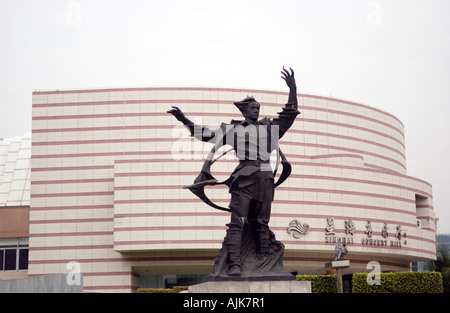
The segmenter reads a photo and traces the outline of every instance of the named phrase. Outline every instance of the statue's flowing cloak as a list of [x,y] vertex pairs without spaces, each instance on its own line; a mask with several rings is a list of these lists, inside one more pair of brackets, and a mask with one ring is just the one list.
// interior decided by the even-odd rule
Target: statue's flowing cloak
[[[230,209],[218,205],[212,202],[206,195],[204,190],[205,186],[226,185],[231,188],[234,182],[243,176],[249,176],[262,169],[260,165],[251,166],[239,164],[227,180],[219,181],[211,174],[211,167],[214,163],[228,152],[232,150],[237,150],[235,146],[216,159],[213,158],[218,150],[229,142],[229,137],[234,136],[235,126],[241,125],[246,126],[246,121],[240,121],[232,120],[229,124],[223,123],[220,127],[221,131],[217,132],[209,129],[205,132],[205,127],[202,128],[200,132],[192,132],[195,127],[189,127],[191,130],[191,135],[200,140],[211,142],[212,137],[215,143],[204,163],[200,173],[192,185],[184,187],[190,190],[204,202],[214,208],[225,211],[230,211]],[[278,141],[285,133],[294,121],[296,116],[300,113],[296,108],[290,107],[285,107],[282,112],[278,113],[279,117],[274,119],[264,118],[256,122],[259,125],[263,125],[267,130],[270,137],[270,152],[276,150],[276,164],[273,173],[273,177],[275,177],[281,160],[282,171],[278,179],[274,184],[274,188],[280,185],[287,179],[290,174],[292,169],[291,165],[279,147]],[[211,136],[211,133],[217,133],[222,134],[219,136]],[[279,132],[274,136],[273,131]],[[204,137],[203,134],[210,134]]]

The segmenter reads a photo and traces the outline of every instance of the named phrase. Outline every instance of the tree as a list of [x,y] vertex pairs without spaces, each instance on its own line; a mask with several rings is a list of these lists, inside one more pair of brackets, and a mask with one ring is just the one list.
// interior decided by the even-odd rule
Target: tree
[[441,272],[443,281],[444,293],[450,293],[450,248],[445,245],[440,245],[437,250],[437,260],[428,262],[425,266],[426,270],[433,271]]

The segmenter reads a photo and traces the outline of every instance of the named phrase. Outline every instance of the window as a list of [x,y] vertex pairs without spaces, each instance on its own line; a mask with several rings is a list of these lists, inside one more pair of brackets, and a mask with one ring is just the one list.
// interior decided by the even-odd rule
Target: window
[[0,241],[0,271],[20,270],[24,270],[28,269],[28,251],[29,253],[28,244],[28,238],[2,238]]
[[25,248],[20,248],[19,251],[18,255],[19,255],[18,265],[18,269],[20,270],[24,270],[28,269],[28,255],[29,251],[28,248],[24,249]]
[[419,228],[427,228],[429,227],[427,218],[430,214],[430,209],[429,200],[427,197],[420,195],[416,194],[415,196],[416,208],[416,226]]
[[5,271],[10,270],[16,270],[17,250],[18,249],[5,249],[4,254],[4,269]]

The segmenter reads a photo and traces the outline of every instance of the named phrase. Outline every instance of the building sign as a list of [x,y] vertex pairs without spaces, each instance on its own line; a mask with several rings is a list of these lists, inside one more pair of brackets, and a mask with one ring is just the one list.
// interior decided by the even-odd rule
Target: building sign
[[354,224],[352,220],[345,220],[345,233],[348,234],[354,235],[355,228]]
[[371,221],[367,221],[366,226],[365,225],[366,229],[365,232],[369,238],[371,238],[373,234]]
[[[407,243],[405,239],[402,243],[402,237],[406,237],[406,233],[402,232],[401,225],[396,225],[396,231],[394,235],[394,239],[389,240],[389,234],[388,223],[384,222],[380,232],[375,232],[374,229],[378,228],[369,219],[365,225],[364,233],[366,237],[361,238],[361,244],[372,246],[387,246],[400,248]],[[338,243],[353,244],[354,240],[353,236],[354,236],[356,228],[352,220],[345,220],[344,222],[345,232],[346,236],[336,236],[335,229],[335,217],[326,218],[325,237],[325,243]]]
[[345,223],[345,233],[351,235],[351,237],[347,236],[342,237],[336,236],[334,231],[335,229],[335,221],[334,217],[329,217],[331,218],[327,218],[327,223],[325,235],[325,242],[328,243],[333,243],[352,244],[353,242],[353,237],[355,229],[354,223],[350,220],[346,220]]
[[299,238],[302,236],[300,235],[305,235],[309,232],[309,228],[310,228],[308,224],[304,223],[297,219],[295,219],[290,222],[288,227],[287,229],[287,233],[292,235],[295,238]]
[[327,218],[327,222],[326,233],[324,234],[328,235],[332,235],[336,234],[334,232],[334,217],[329,217],[331,218]]
[[[381,231],[376,231],[376,229],[380,229],[378,225],[369,220],[368,219],[365,225],[365,229],[361,230],[361,234],[364,230],[364,234],[360,241],[362,245],[385,247],[393,247],[400,248],[407,243],[406,239],[402,240],[401,238],[406,238],[406,233],[402,231],[401,225],[396,225],[396,232],[391,234],[391,239],[389,239],[389,228],[387,222],[382,223]],[[355,224],[351,219],[345,220],[343,224],[345,231],[345,236],[337,236],[335,231],[336,227],[336,221],[334,217],[326,218],[325,235],[325,243],[338,244],[336,243],[349,244],[354,244],[354,237],[356,230]],[[297,219],[293,219],[289,224],[287,228],[287,233],[290,234],[297,239],[308,234],[310,227],[307,223],[304,223]],[[338,230],[340,225],[338,225]]]
[[353,244],[353,237],[349,237],[329,236],[325,236],[325,243],[332,243]]

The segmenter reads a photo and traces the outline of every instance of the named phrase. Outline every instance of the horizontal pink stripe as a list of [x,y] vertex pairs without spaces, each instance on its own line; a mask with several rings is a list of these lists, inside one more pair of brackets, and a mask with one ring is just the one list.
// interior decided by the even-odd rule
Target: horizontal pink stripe
[[[393,163],[397,164],[402,168],[406,169],[406,165],[401,162],[392,158],[382,155],[367,151],[344,147],[338,146],[319,144],[306,143],[298,142],[288,142],[284,141],[283,144],[294,146],[308,147],[328,149],[350,152],[359,154],[363,155],[367,155],[386,160]],[[33,146],[50,145],[64,145],[87,144],[97,144],[116,143],[131,142],[135,143],[142,142],[176,142],[178,139],[170,139],[162,138],[160,139],[133,139],[121,140],[117,139],[99,140],[74,141],[54,142],[45,142],[33,143]]]
[[106,204],[108,205],[89,205],[75,206],[71,205],[63,206],[54,206],[56,207],[46,206],[42,207],[32,206],[30,208],[30,212],[31,210],[36,211],[44,211],[51,210],[49,211],[68,210],[81,210],[88,209],[92,210],[109,209],[114,209],[114,205],[110,205]]
[[[154,245],[163,244],[167,245],[174,244],[220,244],[223,242],[220,240],[158,240],[150,241],[147,240],[143,241],[127,241],[115,242],[115,246],[128,245]],[[326,243],[322,241],[309,241],[287,240],[282,241],[284,244],[303,245],[311,245],[318,246],[316,245],[325,246],[333,246],[336,244],[330,243]],[[435,252],[423,249],[413,248],[407,247],[403,245],[401,249],[403,251],[409,251],[422,253],[434,255]],[[376,245],[376,249],[391,250],[397,250],[400,248],[388,246],[380,247]],[[354,243],[348,245],[354,247],[361,247],[370,248],[371,246],[360,244],[362,243]]]
[[113,196],[115,192],[111,191],[112,192],[107,191],[109,192],[87,192],[67,193],[51,193],[47,194],[43,193],[35,194],[33,193],[29,196],[32,198],[39,198],[60,197],[73,197],[94,196]]
[[[380,169],[372,169],[363,167],[359,167],[331,164],[327,164],[311,162],[290,161],[291,165],[302,165],[318,167],[324,167],[346,169],[350,169],[354,171],[358,171],[380,173]],[[111,169],[113,169],[114,165],[109,165],[105,166],[85,166],[63,167],[32,168],[32,171],[54,171],[77,170]],[[189,172],[154,172],[150,173],[117,173],[116,176],[140,176],[163,175],[196,175],[199,173]],[[116,163],[150,162],[193,162],[189,160],[176,160],[166,159],[162,160],[158,159],[147,159],[143,160],[117,160]],[[401,174],[387,169],[382,170],[387,174],[411,180],[413,180],[431,187],[433,186],[428,182],[414,177]],[[343,180],[361,182],[365,182],[384,185],[397,186],[397,185],[373,181],[357,180],[353,180],[350,178],[343,178]],[[428,197],[431,198],[433,196],[420,190],[404,187],[407,189]],[[326,177],[323,179],[340,179],[336,177]],[[288,157],[298,157],[293,155],[285,155]],[[297,177],[295,174],[291,174],[291,177]],[[166,154],[170,152],[163,152],[160,154]],[[365,166],[370,166],[366,162]],[[225,160],[221,162],[228,162]],[[302,175],[298,176],[298,177],[302,177]]]
[[[129,113],[125,115],[124,114],[112,113],[108,114],[77,115],[70,115],[33,117],[32,120],[44,120],[67,119],[115,118],[132,117],[144,117],[148,116],[163,117],[167,116],[167,113]],[[300,122],[308,122],[338,126],[370,132],[396,141],[404,147],[404,143],[398,139],[384,132],[380,132],[372,129],[350,124],[343,123],[324,120],[311,119],[302,117]],[[216,113],[192,112],[189,116],[220,116],[230,118],[241,118],[242,114],[226,113]],[[123,125],[120,129],[126,130],[129,129],[148,129],[148,126],[141,126],[137,125],[131,126],[127,126]],[[51,129],[47,130],[39,129],[39,133],[54,132],[57,130]],[[161,126],[153,126],[157,128],[167,129],[168,125],[163,125]],[[88,131],[90,128],[82,128],[73,131]],[[403,139],[405,135],[396,128],[392,128],[398,131]],[[171,127],[180,127],[182,126],[177,124],[175,125],[169,125]],[[112,130],[117,130],[117,126],[114,126]],[[277,116],[267,116],[270,118],[274,118]],[[104,126],[101,130],[108,130]],[[388,123],[384,126],[390,126]],[[91,131],[95,131],[94,127]]]
[[416,208],[428,208],[433,209],[433,206],[429,205],[416,205]]
[[[130,271],[126,272],[127,271],[122,271],[120,272],[83,272],[83,276],[87,276],[91,277],[96,276],[122,276],[128,275],[126,276],[133,275],[137,275],[139,278],[139,275],[135,273]],[[48,275],[50,274],[30,274],[29,277],[36,277]],[[52,274],[59,274],[56,272]]]
[[35,181],[31,181],[31,185],[40,185],[61,184],[69,184],[90,183],[109,183],[114,182],[114,178],[105,178],[101,179],[79,179],[59,180],[55,180]]
[[[344,178],[332,176],[306,175],[296,174],[292,174],[288,177],[293,178],[309,179],[320,180],[326,180],[357,183],[390,187],[399,189],[406,190],[418,193],[431,199],[434,196],[421,190],[416,189],[401,185],[394,184],[383,182],[360,179],[350,178]],[[193,178],[199,173],[193,171],[191,172],[148,172],[126,173],[115,173],[115,177],[128,177],[151,176],[167,176],[192,175]],[[156,160],[119,160],[115,163],[143,163],[152,162]],[[214,172],[213,175],[228,175],[231,173],[223,172]],[[405,176],[402,178],[409,179],[413,179],[413,177]],[[418,181],[429,185],[428,183],[420,180]],[[423,207],[428,207],[433,208],[433,207],[428,205]],[[352,169],[356,169],[360,170],[360,168],[356,168],[352,167]],[[291,162],[292,164],[296,164],[298,162]]]
[[[143,125],[127,126],[122,126],[100,127],[91,127],[69,128],[47,129],[33,129],[33,133],[51,133],[58,132],[56,133],[67,132],[83,132],[87,131],[91,132],[96,131],[105,131],[122,130],[124,131],[133,129],[133,130],[156,129],[171,129],[174,127],[182,127],[179,125]],[[380,136],[393,140],[400,144],[404,149],[405,147],[404,143],[398,139],[389,135],[385,133],[362,127],[354,125],[336,122],[302,118],[302,122],[308,122],[332,125],[346,128],[350,128],[364,131],[373,133]],[[309,131],[294,129],[290,129],[290,132],[294,133],[305,134],[312,134],[338,138],[347,138],[353,140],[360,140],[362,139],[353,137],[336,134],[319,132]],[[378,143],[366,140],[366,142],[369,142],[373,144],[377,144]]]
[[[214,260],[215,256],[207,257],[209,256],[196,256],[198,257],[190,256],[184,256],[180,258],[176,256],[172,257],[161,257],[155,256],[157,257],[133,257],[113,258],[113,257],[106,259],[107,258],[91,259],[77,259],[76,261],[80,263],[97,263],[102,262],[100,263],[125,262],[130,262],[137,261],[135,262],[156,261],[165,261],[178,260],[197,261],[201,261]],[[48,264],[67,263],[67,260],[30,260],[28,264]]]
[[[290,187],[278,186],[277,190],[289,191],[300,192],[313,192],[322,193],[337,194],[354,195],[358,196],[379,198],[400,201],[415,204],[415,200],[399,197],[382,194],[371,193],[351,191],[343,190],[325,189],[313,188],[308,188]],[[184,187],[181,185],[173,185],[169,186],[157,185],[153,185],[151,186],[135,186],[119,187],[115,187],[114,190],[122,191],[133,190],[143,190],[166,189],[181,189]],[[216,186],[223,188],[228,188],[225,186]]]
[[[119,232],[124,231],[128,232],[141,231],[156,231],[173,230],[180,231],[191,230],[195,231],[202,230],[222,230],[224,231],[228,228],[224,225],[225,226],[165,226],[143,227],[131,227],[115,228],[113,232]],[[394,238],[395,230],[393,224],[398,225],[413,227],[416,225],[412,224],[400,222],[392,222],[388,221],[391,225],[391,229],[390,236],[383,240],[389,240]],[[428,242],[434,244],[436,241],[417,236],[407,235],[407,240],[415,240],[423,242]],[[336,235],[346,236],[354,238],[353,236],[345,233],[345,230],[335,230]],[[310,232],[318,232],[322,233],[325,231],[325,227],[320,228],[310,228]],[[273,231],[286,231],[288,227],[269,227]],[[365,235],[365,230],[355,231],[355,234]],[[378,221],[373,219],[370,221],[377,223],[383,223],[387,220]],[[367,219],[356,218],[352,218],[353,221],[362,220],[366,221]],[[330,216],[317,216],[324,219]],[[348,218],[338,218],[341,220],[345,220]],[[301,216],[295,216],[295,218],[299,218]],[[381,235],[381,230],[378,234]]]
[[[384,149],[387,149],[392,151],[398,154],[404,158],[405,158],[405,156],[403,152],[391,146],[388,146],[375,141],[367,140],[355,137],[339,135],[323,133],[324,132],[317,132],[301,131],[300,133],[304,134],[308,134],[322,136],[331,137],[348,140],[353,141],[361,142],[372,145],[375,145]],[[296,133],[296,131],[292,130],[293,133]],[[316,158],[320,156],[315,156]]]
[[368,155],[395,163],[399,165],[403,168],[406,169],[406,165],[399,161],[386,156],[366,151],[356,149],[348,148],[337,146],[318,144],[307,143],[293,142],[283,142],[283,144],[285,144],[295,146],[314,147],[318,148],[331,149],[342,151],[350,152],[364,155]]
[[[152,258],[137,258],[127,261],[136,262],[161,262],[185,260],[190,261],[209,261],[213,262],[215,257],[188,257],[182,259],[175,257],[171,258],[157,257]],[[285,256],[283,259],[287,261],[294,262],[319,262],[324,263],[329,262],[329,258],[311,257],[305,257],[297,256],[293,257],[289,256]],[[82,272],[85,277],[92,276],[126,275],[138,277],[139,276],[137,273],[131,272],[127,275],[126,272]],[[404,268],[409,270],[410,260],[405,260],[405,263],[400,263],[384,261],[379,262],[382,268],[388,266]],[[67,260],[61,260],[61,261],[50,263],[53,261],[37,261],[32,264],[46,264],[67,263]],[[110,286],[84,286],[84,290],[91,288],[94,290],[105,289],[109,289]],[[354,264],[361,264],[366,265],[368,261],[351,258],[351,262]],[[50,275],[51,273],[45,274],[30,274],[29,277],[34,277],[46,275]],[[89,263],[82,260],[79,260],[80,263]],[[123,285],[124,289],[130,286]],[[60,274],[56,272],[52,274]],[[118,289],[122,289],[118,285]]]
[[[122,139],[83,140],[61,141],[55,141],[33,142],[33,146],[65,145],[69,145],[96,144],[134,142],[145,142],[186,141],[192,141],[192,138],[134,138],[126,139],[120,138]],[[361,138],[339,135],[335,134],[331,134],[320,132],[290,130],[294,133],[304,134],[308,134],[320,136],[330,137],[354,141],[359,142],[357,143],[363,142],[367,144],[374,145],[386,149],[390,150],[400,155],[405,160],[405,156],[403,152],[393,147],[369,140],[361,140]],[[280,141],[283,143],[294,145],[292,142],[288,142]],[[299,144],[296,141],[295,145]],[[314,144],[307,144],[310,145],[316,145]]]
[[[81,157],[91,157],[114,156],[132,156],[155,155],[160,155],[171,154],[171,152],[163,151],[133,151],[123,152],[117,151],[115,152],[109,152],[87,153],[83,153],[59,154],[37,155],[33,155],[31,159],[46,159],[50,158]],[[179,160],[182,161],[184,160]]]
[[114,156],[123,156],[146,155],[158,155],[169,154],[170,156],[170,152],[158,151],[143,151],[135,152],[137,151],[131,152],[122,152],[116,151],[118,152],[109,152],[87,153],[82,153],[60,154],[37,155],[32,155],[32,159],[39,159],[62,158],[85,157],[93,157]]
[[[67,115],[45,116],[36,116],[32,117],[32,120],[55,120],[78,119],[85,119],[108,118],[115,118],[138,117],[152,117],[152,116],[156,117],[167,116],[167,113],[157,112],[149,112],[145,113],[121,113],[87,114]],[[242,117],[242,114],[232,113],[211,113],[203,112],[201,113],[190,113],[190,115],[195,116],[224,116],[233,118],[234,117]]]
[[430,216],[417,216],[417,219],[425,220],[434,222],[435,220],[436,219]]
[[[127,261],[126,258],[103,258],[87,259],[77,258],[76,261],[80,263],[101,263],[118,262],[122,262]],[[58,260],[52,260],[46,259],[48,260],[29,260],[29,264],[50,264],[67,263],[67,258],[66,260],[62,260],[56,259]],[[32,248],[29,249],[32,250]]]
[[29,249],[31,251],[40,251],[59,250],[79,250],[86,249],[90,250],[95,249],[112,249],[115,247],[112,245],[78,245],[76,246],[44,246],[46,247],[30,246]]
[[[288,93],[284,92],[270,91],[266,90],[244,89],[222,88],[192,88],[188,87],[184,88],[174,88],[169,87],[165,88],[124,88],[120,89],[116,88],[112,89],[76,90],[62,91],[53,91],[33,92],[33,95],[53,94],[76,93],[112,92],[139,91],[170,91],[174,90],[195,91],[241,92],[283,95],[287,97]],[[380,113],[396,120],[403,126],[403,123],[398,118],[391,114],[373,107],[351,101],[314,95],[304,94],[299,93],[296,97],[301,97],[329,101],[338,102],[364,108],[373,111]],[[160,102],[165,101],[171,101],[167,103],[179,103],[190,102],[188,103],[203,101],[206,103],[212,103],[219,100],[187,100],[121,100],[111,101],[111,104],[134,103],[147,103],[150,101]],[[33,107],[46,106],[63,106],[67,103],[54,103],[50,104],[33,104]],[[107,102],[109,101],[96,101],[94,102],[87,102],[97,104]],[[233,101],[220,101],[224,103],[230,103]],[[75,102],[79,105],[80,105],[80,102]]]
[[[76,260],[80,263],[84,263],[103,262],[107,263],[112,262],[124,262],[122,261],[131,262],[156,262],[179,261],[214,261],[215,256],[185,256],[179,257],[175,256],[167,257],[157,256],[152,257],[129,257],[125,258],[97,259],[82,259]],[[289,256],[285,255],[283,259],[289,261],[306,261],[329,262],[330,260],[329,258],[297,256]],[[38,260],[34,261],[29,261],[33,264],[48,264],[67,263],[67,260]],[[405,266],[406,263],[409,267],[410,260],[405,260],[405,264],[392,262],[382,261],[380,263],[381,265],[400,266]],[[368,261],[364,259],[351,258],[351,262],[354,263],[367,264]],[[94,272],[90,273],[83,273],[83,275],[94,276],[102,276],[102,272]],[[106,275],[110,274],[107,271],[105,274]],[[116,275],[121,275],[119,271]],[[135,275],[135,273],[130,273],[130,275]],[[31,275],[34,276],[43,276],[41,275]]]
[[228,213],[217,211],[212,211],[210,212],[169,212],[147,213],[138,213],[118,214],[114,214],[114,218],[129,217],[153,217],[174,216],[178,217],[189,216],[223,216],[227,217],[231,215]]
[[42,146],[65,145],[71,145],[94,144],[98,144],[121,143],[125,143],[123,142],[129,143],[152,142],[170,142],[179,140],[182,141],[190,141],[190,138],[183,139],[183,138],[174,139],[170,138],[171,139],[163,138],[137,138],[135,139],[107,139],[85,140],[61,141],[56,141],[34,142],[33,141],[32,146]]
[[52,220],[48,219],[42,220],[34,219],[29,222],[31,224],[50,224],[71,223],[88,223],[109,222],[114,222],[114,218],[80,218],[76,219],[58,219]]
[[[118,231],[156,231],[173,230],[177,230],[181,231],[186,230],[195,230],[193,231],[202,230],[226,230],[227,227],[225,225],[223,226],[160,226],[138,227],[115,227],[114,232]],[[271,229],[275,230],[275,228],[271,227]]]
[[[47,116],[36,116],[32,117],[32,120],[49,120],[82,119],[107,118],[117,118],[134,117],[167,116],[167,113],[147,112],[149,113],[108,113],[100,114],[78,115],[69,115]],[[371,121],[392,129],[396,131],[404,138],[403,132],[395,127],[387,123],[371,118],[346,112],[334,111],[335,114],[340,114]],[[230,118],[242,118],[242,114],[232,113],[218,113],[196,112],[190,112],[189,116],[220,116]],[[301,118],[304,121],[313,121],[316,123],[323,123],[333,125],[340,125],[345,127],[361,129],[382,134],[381,132],[373,131],[367,128],[358,127],[354,125],[324,120]],[[316,111],[325,111],[330,113],[331,110],[323,109],[316,109]],[[276,116],[266,116],[270,118],[276,118]],[[127,128],[123,126],[125,130]]]
[[[87,131],[94,132],[92,131],[121,130],[125,131],[131,129],[170,129],[177,126],[168,125],[158,126],[152,125],[154,126],[146,126],[124,127],[126,126],[118,127],[119,126],[111,127],[102,127],[84,128],[80,129],[76,128],[58,129],[40,129],[32,132],[40,133],[65,132],[71,131],[72,132]],[[299,134],[305,134],[328,137],[343,139],[353,141],[362,142],[373,145],[376,145],[383,148],[388,149],[400,154],[404,157],[403,152],[390,146],[385,145],[375,141],[367,140],[362,140],[361,138],[336,134],[322,132],[291,129],[289,132]],[[108,141],[102,140],[89,140],[67,141],[56,141],[34,142],[32,144],[36,146],[45,145],[76,144],[104,143],[102,142],[105,141],[105,143],[128,142],[134,142],[135,140],[150,141],[158,141],[169,140],[166,138],[152,138],[128,139],[120,138],[118,139],[109,139]],[[401,144],[404,149],[404,144],[394,138],[390,138]],[[185,139],[183,138],[176,138],[177,141]],[[187,142],[191,140],[190,138],[186,138]]]
[[53,167],[37,168],[33,168],[32,166],[31,170],[32,172],[45,171],[58,171],[75,170],[79,171],[80,170],[94,170],[113,169],[115,165],[100,165],[102,166],[96,165],[98,166],[81,166],[61,167]]
[[[293,205],[291,204],[307,205],[324,206],[352,208],[374,210],[392,212],[396,212],[404,214],[416,216],[416,212],[409,212],[405,210],[398,209],[394,209],[382,207],[365,205],[358,204],[340,203],[331,202],[313,201],[289,200],[274,200],[273,203],[276,204],[286,204]],[[174,203],[199,203],[203,202],[199,199],[169,199],[171,200],[163,199],[134,199],[132,200],[125,200],[115,201],[115,204],[122,204],[155,203],[165,203],[169,202]],[[210,199],[211,201],[217,203],[227,203],[230,201],[227,199]]]
[[127,276],[134,275],[135,273],[130,271],[126,272],[124,271],[122,272],[85,272],[84,271],[83,276],[87,277],[102,276]]
[[75,232],[55,233],[30,233],[29,236],[30,238],[43,237],[63,237],[82,236],[101,236],[110,235],[110,236],[114,235],[114,232],[110,231],[108,232]]
[[[147,199],[119,200],[115,200],[114,203],[117,204],[129,204],[150,203],[201,203],[203,202],[199,199],[194,198],[192,199]],[[226,203],[230,200],[224,199],[211,199],[211,201],[216,202]]]
[[[358,170],[377,173],[383,172],[391,175],[403,177],[427,184],[431,187],[431,184],[427,182],[417,178],[405,175],[387,168],[370,164],[365,162],[364,167],[340,165],[336,164],[315,163],[296,161],[289,162],[294,165],[304,165],[318,167],[325,167]],[[139,152],[128,152],[124,153],[120,152],[106,153],[73,154],[40,156],[35,156],[31,158],[51,158],[74,157],[112,156],[118,156],[116,155],[127,156],[162,155],[170,155],[171,151],[141,151]],[[47,168],[32,168],[32,171],[53,171],[76,170],[88,170],[94,168],[80,167],[51,167]],[[193,160],[174,160],[170,158],[164,159],[152,159],[132,160],[134,161],[127,160],[123,163],[144,162],[150,163],[153,162],[192,162]],[[306,159],[310,160],[316,158],[314,157],[301,155],[285,154],[288,158]],[[105,169],[114,168],[111,166],[97,167],[93,169]],[[237,162],[234,160],[221,160],[221,162]],[[115,163],[122,163],[122,161],[120,160],[115,160]],[[200,160],[194,160],[203,163],[204,159]],[[336,153],[331,155],[337,155]],[[346,154],[340,154],[343,156]],[[321,158],[324,156],[318,156]]]
[[[215,212],[207,213],[203,212],[199,213],[193,212],[177,212],[167,213],[162,212],[158,213],[138,213],[116,214],[113,216],[116,218],[122,218],[145,217],[154,217],[175,216],[179,217],[190,216],[219,216],[228,217],[231,215],[228,213]],[[323,214],[305,214],[297,213],[293,214],[287,213],[272,213],[270,217],[305,219],[318,218],[326,220],[330,216]],[[400,225],[407,227],[416,227],[416,223],[408,223],[400,221],[386,221],[386,219],[378,219],[372,218],[371,221],[375,223],[383,223],[387,222],[391,224]],[[367,221],[367,218],[352,217],[342,216],[334,216],[336,220],[344,221],[348,219],[355,221]],[[115,227],[115,231],[120,231],[125,228]],[[277,228],[271,227],[273,229],[284,230],[287,228]],[[343,230],[336,230],[337,233],[343,233]],[[135,227],[129,227],[135,229]],[[150,228],[145,230],[150,230],[151,226]],[[168,226],[171,227],[176,227],[174,226]]]
[[115,246],[120,245],[154,245],[163,244],[167,245],[174,244],[221,244],[223,240],[152,240],[148,241],[115,241]]
[[369,132],[395,141],[400,144],[404,149],[405,145],[401,140],[400,140],[386,133],[381,132],[371,129],[355,125],[347,124],[338,122],[328,121],[313,119],[302,117],[301,123],[302,122],[309,122],[315,124],[323,124],[337,126],[359,130]]
[[49,129],[33,129],[33,133],[51,133],[74,132],[85,132],[106,131],[114,131],[121,130],[125,131],[130,130],[137,130],[160,129],[171,129],[175,126],[171,125],[144,125],[128,126],[122,125],[124,126],[113,126],[95,127],[97,126],[91,127],[65,128]]

